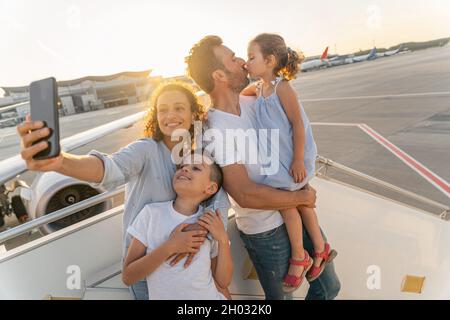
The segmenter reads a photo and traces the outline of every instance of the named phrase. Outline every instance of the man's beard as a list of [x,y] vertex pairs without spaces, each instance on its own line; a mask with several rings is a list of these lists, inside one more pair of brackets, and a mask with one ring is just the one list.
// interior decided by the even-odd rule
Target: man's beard
[[227,70],[225,70],[230,80],[228,84],[228,87],[234,92],[240,93],[241,91],[247,87],[250,82],[248,78],[240,75],[237,75]]

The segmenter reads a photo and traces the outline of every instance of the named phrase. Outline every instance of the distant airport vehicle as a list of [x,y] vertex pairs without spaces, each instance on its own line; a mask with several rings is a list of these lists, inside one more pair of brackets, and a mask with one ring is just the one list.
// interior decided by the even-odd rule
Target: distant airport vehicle
[[374,47],[368,54],[359,56],[356,56],[352,58],[353,62],[359,62],[373,60],[377,58],[377,56],[376,47]]
[[306,72],[311,70],[330,66],[329,62],[328,61],[328,51],[329,47],[326,47],[320,58],[307,61],[304,61],[301,65],[301,71]]

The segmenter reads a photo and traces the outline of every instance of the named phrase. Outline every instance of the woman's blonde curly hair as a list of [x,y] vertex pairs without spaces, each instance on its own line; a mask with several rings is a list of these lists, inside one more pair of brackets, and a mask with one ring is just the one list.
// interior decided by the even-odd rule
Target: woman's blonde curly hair
[[[189,102],[194,119],[194,121],[204,121],[206,117],[206,108],[201,104],[199,99],[195,93],[195,89],[190,85],[181,81],[168,81],[160,84],[152,93],[150,100],[149,108],[144,118],[144,132],[143,134],[145,138],[152,138],[156,141],[161,141],[165,135],[161,131],[157,119],[157,101],[161,94],[170,91],[177,91],[185,94]],[[193,122],[189,130],[191,137],[194,142],[194,124]]]

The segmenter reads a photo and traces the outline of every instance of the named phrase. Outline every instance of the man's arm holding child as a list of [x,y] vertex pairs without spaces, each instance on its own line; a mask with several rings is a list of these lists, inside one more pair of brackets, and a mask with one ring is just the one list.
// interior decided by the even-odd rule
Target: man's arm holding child
[[122,275],[122,281],[128,286],[132,285],[152,273],[165,261],[172,255],[183,252],[196,253],[203,242],[206,235],[206,231],[200,230],[185,232],[181,231],[188,224],[180,224],[173,232],[168,240],[156,249],[146,254],[147,247],[142,242],[135,238],[133,238],[125,260]]
[[259,83],[255,82],[248,85],[248,86],[241,91],[240,95],[247,96],[257,96],[258,84]]
[[[195,253],[190,253],[184,252],[186,253],[181,253],[175,254],[169,257],[168,260],[171,260],[170,263],[171,266],[175,266],[179,262],[185,258],[186,258],[184,265],[185,268],[189,267],[189,266],[192,262],[195,255]],[[183,229],[184,232],[196,230],[203,230],[207,232],[208,232],[207,229],[201,226],[196,222],[197,223],[189,224],[184,228]]]
[[242,208],[250,208],[264,210],[280,210],[303,206],[313,208],[315,208],[316,196],[315,190],[309,186],[302,190],[290,191],[281,190],[253,182],[248,175],[247,170],[244,164],[235,163],[222,168],[224,179],[224,189]]

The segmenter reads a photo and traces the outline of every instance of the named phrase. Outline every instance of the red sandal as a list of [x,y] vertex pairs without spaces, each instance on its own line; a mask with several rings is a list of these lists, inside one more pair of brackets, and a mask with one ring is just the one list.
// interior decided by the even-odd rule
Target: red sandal
[[300,276],[296,276],[288,274],[285,277],[283,281],[283,290],[285,293],[289,293],[294,291],[298,289],[301,285],[305,276],[305,274],[309,271],[313,264],[313,262],[309,255],[307,251],[305,249],[305,257],[303,260],[289,259],[290,264],[292,264],[298,266],[303,266],[304,268],[302,273]]
[[334,250],[330,250],[330,245],[327,243],[325,243],[325,247],[324,251],[320,252],[315,252],[314,255],[315,258],[320,258],[324,259],[321,262],[320,266],[318,267],[314,265],[310,268],[310,270],[306,276],[307,282],[311,282],[317,279],[321,274],[325,268],[327,264],[328,264],[337,256],[337,252]]

